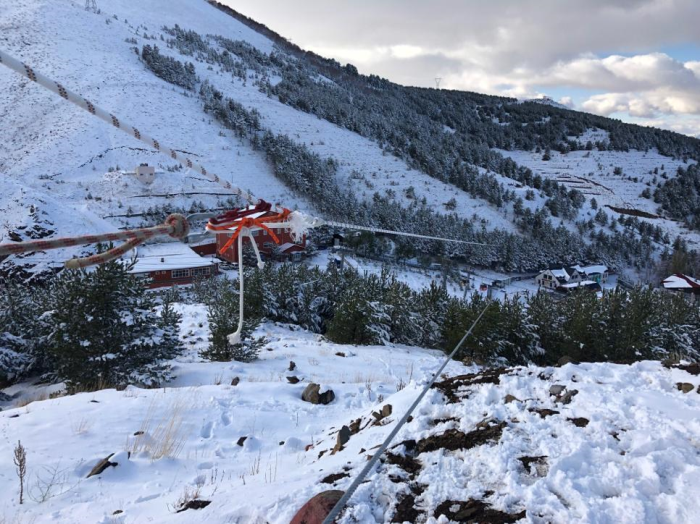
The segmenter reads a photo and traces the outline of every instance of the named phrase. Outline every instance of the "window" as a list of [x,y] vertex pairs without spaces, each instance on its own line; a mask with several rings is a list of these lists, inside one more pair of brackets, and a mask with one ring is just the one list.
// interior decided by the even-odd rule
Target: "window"
[[275,245],[273,242],[265,242],[263,245],[264,248],[268,249],[272,249]]
[[191,270],[191,276],[193,277],[197,277],[210,276],[211,272],[211,271],[210,267],[206,267],[202,268],[195,268]]
[[259,230],[253,230],[251,233],[253,237],[257,237],[259,233]]
[[292,259],[293,261],[297,261],[301,260],[302,253],[301,252],[297,252],[292,254]]
[[172,273],[172,278],[176,279],[179,278],[186,278],[190,276],[190,270],[188,269],[173,269],[171,275]]

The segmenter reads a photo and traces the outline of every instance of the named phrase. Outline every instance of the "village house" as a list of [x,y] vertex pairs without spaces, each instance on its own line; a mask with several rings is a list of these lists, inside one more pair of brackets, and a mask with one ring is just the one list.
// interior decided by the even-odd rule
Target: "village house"
[[601,265],[597,265],[583,266],[577,265],[572,267],[578,272],[582,279],[591,280],[600,284],[606,283],[608,279],[609,274],[609,270],[607,266]]
[[190,284],[197,278],[211,278],[219,273],[217,260],[210,258],[203,258],[186,245],[179,242],[170,242],[166,243],[152,244],[140,246],[136,249],[135,262],[129,273],[142,277],[149,280],[149,288],[170,287],[168,286]]
[[143,163],[136,167],[133,173],[136,178],[143,183],[148,185],[152,183],[155,179],[155,168],[145,163]]
[[574,282],[580,281],[580,277],[577,271],[572,268],[555,267],[543,271],[534,279],[540,288],[541,287],[548,289],[556,289],[563,285]]
[[[306,247],[306,235],[299,242],[295,240],[289,228],[272,228],[279,241],[279,246],[274,240],[267,230],[261,229],[253,230],[251,234],[263,258],[295,261],[300,260]],[[232,235],[226,234],[217,234],[216,237],[218,256],[226,261],[237,264],[239,259],[238,252],[238,243],[234,242],[228,249],[222,251],[224,246],[228,242]],[[261,218],[270,215],[275,215],[275,213],[262,211],[247,216],[254,219]],[[243,242],[244,247],[250,241],[247,237]]]
[[683,274],[679,273],[672,275],[665,279],[662,284],[665,290],[677,293],[682,293],[689,296],[694,301],[700,302],[700,280]]
[[554,267],[543,271],[534,279],[539,287],[550,289],[557,289],[563,286],[576,287],[572,284],[580,284],[584,282],[592,282],[601,285],[608,281],[609,271],[605,265],[593,265],[587,266],[575,265],[567,268],[561,267]]

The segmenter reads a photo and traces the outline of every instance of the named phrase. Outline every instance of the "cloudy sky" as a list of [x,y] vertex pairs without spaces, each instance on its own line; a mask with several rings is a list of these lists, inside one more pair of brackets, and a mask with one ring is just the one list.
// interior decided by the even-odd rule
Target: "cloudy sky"
[[546,95],[570,107],[641,124],[653,125],[700,137],[700,0],[298,0],[224,0],[229,5],[275,30],[302,47],[343,62],[352,62],[362,73],[374,73],[405,85],[434,86],[436,77],[442,77],[441,87],[528,98]]

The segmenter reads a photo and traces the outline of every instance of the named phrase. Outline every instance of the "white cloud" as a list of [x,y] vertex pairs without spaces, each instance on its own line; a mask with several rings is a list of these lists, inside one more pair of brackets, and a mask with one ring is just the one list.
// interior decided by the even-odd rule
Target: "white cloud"
[[[503,0],[495,3],[478,0],[338,0],[306,0],[302,3],[271,0],[226,0],[235,8],[291,38],[295,42],[320,54],[353,63],[364,73],[378,74],[407,85],[433,86],[435,77],[443,77],[442,87],[526,98],[540,96],[554,89],[560,98],[564,89],[575,89],[578,107],[600,114],[622,113],[632,119],[657,119],[663,116],[700,115],[700,60],[683,62],[656,50],[684,45],[700,46],[700,0],[587,0],[583,2],[563,2],[559,0]],[[582,95],[581,90],[592,90],[591,96]],[[565,100],[571,106],[575,100]]]

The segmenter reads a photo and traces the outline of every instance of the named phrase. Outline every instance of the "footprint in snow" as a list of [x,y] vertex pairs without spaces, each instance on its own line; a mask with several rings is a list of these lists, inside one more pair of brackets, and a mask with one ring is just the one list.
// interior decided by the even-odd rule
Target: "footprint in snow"
[[202,428],[200,434],[202,438],[208,439],[212,437],[213,426],[213,422],[209,420]]

